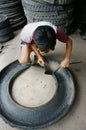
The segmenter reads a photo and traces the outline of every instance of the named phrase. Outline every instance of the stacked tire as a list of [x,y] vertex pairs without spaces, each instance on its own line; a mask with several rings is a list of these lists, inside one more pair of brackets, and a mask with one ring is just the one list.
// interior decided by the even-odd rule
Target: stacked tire
[[10,23],[7,17],[5,16],[1,16],[0,14],[0,43],[2,43],[6,42],[14,37],[13,31],[10,25]]
[[21,0],[0,0],[0,14],[4,15],[8,18],[13,29],[13,30],[17,30],[21,28],[25,25],[27,20],[26,19],[23,9],[21,2]]
[[60,27],[62,31],[63,31],[67,34],[70,34],[74,32],[74,7],[73,0],[68,0],[70,1],[66,0],[56,1],[54,2],[56,3],[52,4],[46,1],[40,0],[28,0],[30,1],[26,0],[22,0],[22,6],[23,4],[25,14],[27,18],[28,23],[29,22],[42,21],[42,20],[51,22],[52,23],[55,25]]
[[70,4],[74,2],[74,0],[36,0],[38,1],[45,2],[53,4],[60,4],[61,5]]

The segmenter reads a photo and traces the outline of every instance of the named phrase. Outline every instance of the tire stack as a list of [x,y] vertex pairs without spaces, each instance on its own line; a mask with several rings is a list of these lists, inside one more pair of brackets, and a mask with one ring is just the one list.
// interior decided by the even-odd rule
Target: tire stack
[[14,37],[13,31],[10,25],[10,23],[7,17],[5,16],[1,16],[0,14],[0,43],[2,43],[6,42]]
[[54,0],[56,1],[52,4],[53,3],[49,3],[49,0],[48,1],[47,3],[47,1],[43,0],[22,0],[22,6],[23,4],[25,14],[27,18],[28,23],[29,22],[42,21],[42,20],[51,22],[52,23],[55,25],[60,27],[62,31],[63,31],[67,34],[70,34],[74,32],[74,7],[73,0]]
[[12,27],[14,31],[19,29],[23,27],[26,23],[27,20],[26,19],[23,9],[21,2],[21,0],[0,0],[0,14],[5,15],[6,15],[6,16],[9,20]]

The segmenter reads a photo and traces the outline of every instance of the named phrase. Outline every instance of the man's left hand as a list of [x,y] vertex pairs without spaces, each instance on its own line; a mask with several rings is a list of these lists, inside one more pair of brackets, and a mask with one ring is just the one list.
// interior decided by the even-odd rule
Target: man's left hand
[[65,68],[70,66],[69,65],[70,60],[69,59],[65,59],[61,62],[60,66],[61,64],[61,67]]

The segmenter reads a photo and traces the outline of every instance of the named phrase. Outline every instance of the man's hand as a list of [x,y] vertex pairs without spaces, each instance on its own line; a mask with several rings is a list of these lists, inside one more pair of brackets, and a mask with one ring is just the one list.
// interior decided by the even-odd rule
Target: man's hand
[[65,58],[61,63],[61,67],[65,68],[70,66],[69,65],[70,60]]
[[37,63],[44,67],[45,63],[46,65],[46,60],[42,57],[39,50],[37,49],[36,44],[32,43],[34,44],[31,44],[31,47],[32,49],[36,55],[38,59]]
[[38,61],[37,61],[39,65],[43,66],[44,67],[46,63],[46,60],[42,57],[38,57]]

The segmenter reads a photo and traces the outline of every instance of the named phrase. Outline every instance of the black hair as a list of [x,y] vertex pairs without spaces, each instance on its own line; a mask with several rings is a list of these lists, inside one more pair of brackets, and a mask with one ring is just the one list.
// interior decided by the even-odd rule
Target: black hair
[[49,49],[54,50],[54,49],[56,42],[56,35],[54,29],[52,27],[45,25],[46,26],[41,26],[37,27],[37,28],[34,32],[33,39],[37,46],[41,51],[44,51]]

